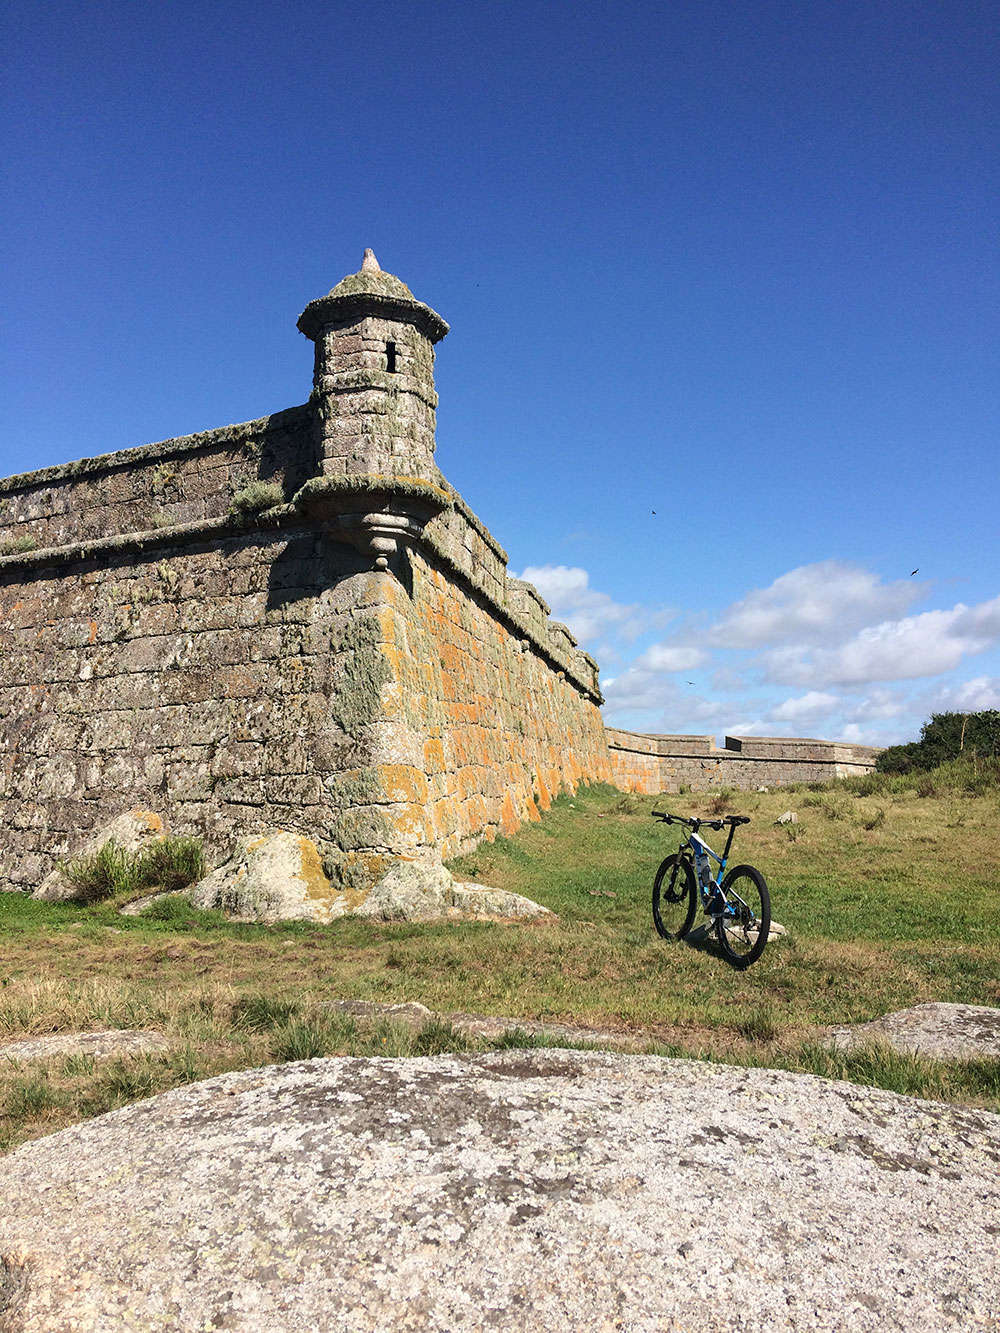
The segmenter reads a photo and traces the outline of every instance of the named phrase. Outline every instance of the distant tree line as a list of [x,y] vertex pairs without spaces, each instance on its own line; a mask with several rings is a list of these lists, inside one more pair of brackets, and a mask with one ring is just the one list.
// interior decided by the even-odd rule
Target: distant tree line
[[985,710],[974,713],[947,712],[934,714],[922,726],[919,740],[886,748],[876,759],[876,771],[903,774],[931,769],[942,763],[964,756],[980,758],[995,758],[1000,755],[1000,710]]

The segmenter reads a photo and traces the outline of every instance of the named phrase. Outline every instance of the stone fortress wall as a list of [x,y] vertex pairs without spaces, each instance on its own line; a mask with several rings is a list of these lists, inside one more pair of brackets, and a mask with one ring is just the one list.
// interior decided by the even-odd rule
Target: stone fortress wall
[[434,465],[433,345],[448,327],[367,255],[364,268],[306,309],[299,326],[316,344],[314,390],[308,403],[265,419],[0,480],[0,887],[29,889],[121,812],[140,806],[162,814],[173,831],[201,834],[217,861],[239,836],[278,826],[315,840],[333,886],[364,889],[398,859],[432,863],[540,814],[555,792],[610,777],[596,667],[531,586],[507,576],[507,556]]
[[816,742],[731,741],[718,752],[707,738],[646,737],[602,727],[597,667],[532,586],[508,575],[506,554],[434,463],[434,347],[448,327],[367,253],[361,270],[306,307],[298,328],[315,343],[313,390],[307,403],[258,420],[0,480],[0,888],[31,890],[117,816],[136,807],[158,813],[173,832],[203,835],[211,861],[223,859],[237,838],[280,827],[316,843],[328,892],[367,891],[399,860],[429,866],[540,815],[556,793],[596,780],[647,793],[688,785],[763,785],[866,768],[860,749]]
[[645,735],[607,727],[606,734],[614,785],[626,790],[651,794],[679,791],[682,786],[696,791],[727,787],[743,791],[864,774],[873,770],[880,749],[841,742],[786,738],[742,738],[726,736],[724,749],[716,747],[712,736],[672,735]]

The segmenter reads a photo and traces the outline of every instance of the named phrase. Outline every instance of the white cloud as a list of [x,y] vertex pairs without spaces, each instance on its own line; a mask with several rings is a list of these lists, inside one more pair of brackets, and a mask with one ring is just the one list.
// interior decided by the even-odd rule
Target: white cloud
[[775,682],[805,686],[862,684],[867,682],[909,679],[935,675],[957,668],[964,657],[982,652],[1000,639],[1000,596],[970,608],[961,603],[950,610],[932,611],[867,627],[839,646],[827,648],[799,644],[773,650],[764,657],[768,677]]
[[675,715],[680,711],[688,716],[702,708],[714,707],[691,693],[691,684],[685,680],[676,678],[677,673],[692,672],[709,659],[705,650],[693,644],[659,643],[649,647],[624,671],[603,683],[603,689],[610,709],[615,712],[656,710]]
[[798,567],[733,602],[706,632],[704,618],[696,613],[671,625],[669,636],[633,657],[632,640],[676,613],[618,601],[592,586],[586,568],[557,564],[527,567],[519,577],[534,583],[554,611],[610,670],[603,680],[607,722],[643,731],[752,735],[813,735],[878,744],[913,738],[930,712],[1000,707],[1000,683],[994,658],[981,663],[978,677],[960,684],[945,676],[969,657],[1000,644],[1000,599],[914,614],[907,609],[928,590],[911,579],[889,581],[849,563],[833,560]]
[[837,695],[815,691],[810,691],[802,696],[786,700],[771,711],[771,717],[777,721],[788,722],[796,722],[806,719],[813,719],[830,713],[838,707],[841,701]]
[[941,689],[928,708],[928,712],[948,711],[975,712],[1000,708],[1000,678],[981,676],[954,686],[949,686]]
[[872,691],[861,699],[842,701],[845,713],[855,719],[866,720],[883,720],[898,717],[912,710],[911,704],[903,694],[883,687]]
[[707,662],[707,655],[704,650],[694,645],[660,643],[653,645],[642,653],[633,665],[633,669],[638,670],[673,672],[692,670]]
[[908,579],[885,583],[869,571],[847,563],[831,560],[798,567],[779,577],[767,588],[753,590],[726,610],[710,631],[710,640],[718,647],[754,649],[780,644],[815,644],[833,642],[876,621],[896,616],[925,594],[927,588]]
[[646,608],[637,603],[628,604],[618,603],[609,595],[590,587],[588,573],[584,568],[559,565],[528,566],[515,577],[532,583],[551,607],[554,617],[567,625],[581,643],[592,643],[603,635],[612,634],[629,642],[651,628],[662,624],[673,614],[662,609]]

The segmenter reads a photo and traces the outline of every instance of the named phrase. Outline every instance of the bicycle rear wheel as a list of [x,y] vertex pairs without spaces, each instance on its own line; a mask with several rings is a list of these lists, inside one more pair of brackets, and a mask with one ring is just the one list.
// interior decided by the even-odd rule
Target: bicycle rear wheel
[[746,968],[759,958],[767,942],[771,920],[769,892],[763,875],[753,866],[741,865],[730,870],[723,879],[721,890],[726,902],[726,909],[716,920],[716,934],[721,951],[728,961],[738,969]]
[[688,933],[694,919],[696,908],[696,883],[692,866],[688,860],[675,853],[661,863],[654,880],[652,898],[653,921],[658,934],[667,940],[680,940]]

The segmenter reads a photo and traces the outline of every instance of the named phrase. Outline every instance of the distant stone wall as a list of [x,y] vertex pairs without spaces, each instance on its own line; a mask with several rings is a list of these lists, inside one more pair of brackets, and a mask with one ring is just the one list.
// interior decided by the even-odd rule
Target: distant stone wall
[[606,731],[613,783],[622,789],[652,794],[677,791],[683,786],[696,790],[726,787],[741,790],[754,790],[761,786],[774,787],[805,781],[826,781],[834,778],[872,772],[879,748],[810,739],[725,737],[725,748],[716,747],[713,736],[646,735],[609,727]]

